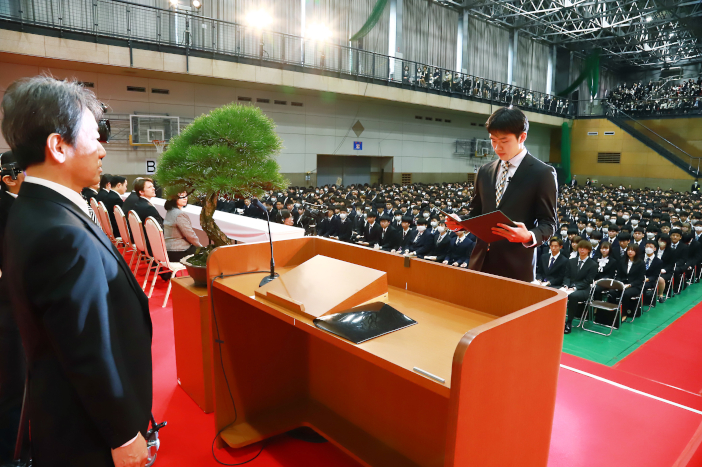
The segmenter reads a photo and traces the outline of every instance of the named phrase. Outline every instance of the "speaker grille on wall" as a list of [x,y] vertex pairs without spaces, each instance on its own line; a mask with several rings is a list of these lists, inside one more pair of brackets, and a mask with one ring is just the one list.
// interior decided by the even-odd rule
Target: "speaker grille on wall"
[[475,173],[468,173],[467,176],[467,182],[472,183],[476,182],[475,181]]
[[410,173],[402,173],[401,178],[401,182],[403,186],[407,185],[411,185],[412,181],[412,174]]
[[598,153],[597,163],[602,163],[619,164],[620,162],[621,157],[621,153]]

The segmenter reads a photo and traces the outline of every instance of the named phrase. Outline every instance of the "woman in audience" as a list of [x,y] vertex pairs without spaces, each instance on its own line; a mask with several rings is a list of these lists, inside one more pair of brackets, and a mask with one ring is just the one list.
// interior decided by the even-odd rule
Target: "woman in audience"
[[616,260],[610,256],[611,246],[609,242],[603,242],[600,247],[600,253],[601,257],[597,259],[598,263],[598,272],[596,276],[596,280],[607,278],[608,279],[614,279],[618,268],[618,264]]
[[195,253],[196,249],[202,246],[192,227],[189,217],[182,210],[188,203],[188,198],[187,193],[183,192],[166,201],[165,208],[167,212],[164,222],[164,236],[169,259],[172,262],[177,262],[184,257]]
[[634,244],[629,244],[626,249],[626,255],[621,261],[619,265],[618,280],[625,284],[625,289],[623,293],[622,306],[622,322],[626,321],[627,318],[632,317],[635,310],[638,304],[638,299],[641,293],[645,280],[645,267],[640,255],[638,246]]
[[663,295],[667,296],[666,292],[672,278],[674,270],[674,256],[670,245],[671,241],[669,235],[662,233],[658,235],[658,250],[655,255],[662,261],[661,270],[661,277],[665,283],[665,287],[663,287]]

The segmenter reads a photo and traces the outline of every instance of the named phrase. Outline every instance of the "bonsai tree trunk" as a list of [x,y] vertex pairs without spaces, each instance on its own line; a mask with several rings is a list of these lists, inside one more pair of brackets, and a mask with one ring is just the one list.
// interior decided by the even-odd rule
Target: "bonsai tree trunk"
[[215,247],[230,245],[232,242],[220,229],[214,221],[213,216],[216,209],[218,197],[218,193],[212,193],[206,198],[205,203],[201,212],[200,223],[203,230],[207,235],[209,239]]

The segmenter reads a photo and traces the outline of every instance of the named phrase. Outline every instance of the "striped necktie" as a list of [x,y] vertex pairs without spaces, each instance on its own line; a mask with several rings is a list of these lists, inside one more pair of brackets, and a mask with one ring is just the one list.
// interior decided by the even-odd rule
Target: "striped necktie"
[[496,206],[500,207],[499,206],[505,191],[507,180],[508,170],[511,164],[507,161],[501,161],[501,173],[500,178],[497,189],[496,196]]
[[89,216],[94,223],[100,227],[101,227],[101,225],[98,218],[97,217],[90,204],[89,202],[88,204],[88,208]]

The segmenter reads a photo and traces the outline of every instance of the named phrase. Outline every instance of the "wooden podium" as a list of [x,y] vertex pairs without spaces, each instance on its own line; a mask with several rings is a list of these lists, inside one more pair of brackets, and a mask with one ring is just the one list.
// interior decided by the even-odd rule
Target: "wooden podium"
[[[418,324],[357,345],[316,328],[311,318],[255,296],[263,272],[216,279],[211,292],[214,301],[213,342],[216,429],[229,447],[242,447],[302,426],[311,427],[364,465],[378,467],[543,466],[547,464],[565,317],[566,294],[556,290],[419,260],[406,261],[402,256],[316,237],[274,242],[276,270],[282,274],[319,254],[387,273],[388,292],[384,300]],[[219,248],[209,257],[208,277],[269,269],[269,247],[266,242]]]

